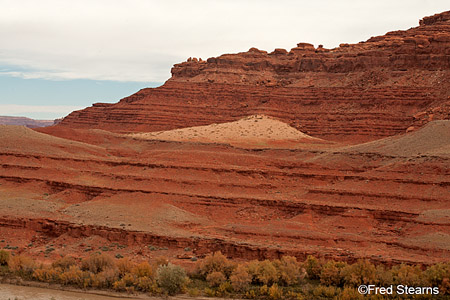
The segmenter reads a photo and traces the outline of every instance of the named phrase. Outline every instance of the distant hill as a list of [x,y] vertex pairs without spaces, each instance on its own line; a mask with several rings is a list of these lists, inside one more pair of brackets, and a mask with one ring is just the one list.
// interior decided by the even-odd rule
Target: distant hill
[[44,127],[53,125],[59,122],[56,120],[36,120],[24,117],[1,116],[0,117],[0,125],[18,125],[25,126],[31,128]]

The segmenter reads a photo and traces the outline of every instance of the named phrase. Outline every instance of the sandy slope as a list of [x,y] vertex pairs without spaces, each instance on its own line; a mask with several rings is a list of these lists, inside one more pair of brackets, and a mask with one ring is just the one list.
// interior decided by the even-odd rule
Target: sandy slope
[[361,152],[377,152],[385,155],[406,156],[412,156],[428,154],[429,155],[450,156],[450,120],[440,120],[436,121],[433,121],[417,131],[397,136],[395,136],[366,143],[359,145],[348,147],[347,150]]
[[284,145],[297,142],[311,142],[318,143],[325,142],[320,139],[309,136],[301,132],[285,123],[270,117],[263,115],[253,115],[236,121],[219,124],[213,124],[205,126],[199,126],[166,131],[130,134],[133,137],[143,139],[158,140],[199,142],[208,143],[225,143],[233,145],[262,146]]

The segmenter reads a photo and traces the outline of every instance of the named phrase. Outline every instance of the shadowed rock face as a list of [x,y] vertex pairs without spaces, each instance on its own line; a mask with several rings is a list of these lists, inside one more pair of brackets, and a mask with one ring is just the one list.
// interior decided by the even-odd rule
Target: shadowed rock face
[[289,51],[278,49],[270,53],[253,48],[247,52],[210,58],[205,61],[191,58],[186,62],[175,65],[172,69],[172,77],[163,86],[152,89],[144,89],[116,104],[95,104],[90,108],[72,113],[63,120],[61,125],[76,128],[96,128],[124,132],[158,131],[232,121],[254,114],[264,114],[278,118],[306,134],[333,140],[371,140],[404,132],[408,128],[415,129],[434,119],[448,119],[450,111],[450,87],[449,82],[450,58],[450,11],[422,19],[419,26],[405,31],[395,31],[355,44],[342,44],[336,49],[315,48],[311,44],[301,43]]

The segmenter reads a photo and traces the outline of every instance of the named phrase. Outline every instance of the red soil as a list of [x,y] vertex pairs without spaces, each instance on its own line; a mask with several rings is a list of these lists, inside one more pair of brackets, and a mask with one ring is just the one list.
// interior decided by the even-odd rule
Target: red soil
[[[309,254],[348,260],[367,258],[388,263],[404,262],[429,263],[446,260],[449,256],[450,196],[450,166],[450,138],[443,141],[439,137],[450,129],[449,123],[444,121],[395,139],[389,138],[363,145],[344,147],[333,144],[299,144],[296,149],[246,149],[217,144],[138,140],[115,134],[92,130],[53,128],[55,134],[87,138],[87,145],[46,135],[45,152],[42,144],[19,140],[13,130],[3,130],[2,141],[13,140],[16,146],[0,147],[0,196],[1,236],[5,237],[5,244],[19,246],[19,251],[41,256],[74,253],[84,254],[84,250],[108,245],[111,252],[148,257],[167,255],[171,258],[197,256],[219,249],[233,258],[274,258],[286,253],[302,258]],[[399,153],[389,148],[400,149],[401,143],[426,147],[432,153]],[[15,128],[31,140],[42,138],[41,134],[22,128]],[[65,143],[74,143],[79,148],[74,154],[64,148]],[[149,251],[148,245],[168,247],[168,250]],[[422,131],[428,136],[434,131],[434,138],[424,142]],[[49,245],[56,250],[46,254]],[[185,247],[190,247],[192,251],[184,252]]]
[[[449,74],[450,12],[423,19],[419,27],[390,33],[355,45],[345,45],[331,51],[302,44],[288,52],[277,50],[269,54],[252,48],[249,52],[223,56],[202,62],[192,59],[173,68],[173,77],[161,88],[142,90],[116,104],[97,104],[90,108],[70,114],[59,125],[33,130],[20,127],[0,126],[0,246],[19,247],[13,251],[28,253],[43,258],[101,250],[140,257],[168,256],[172,259],[195,256],[218,250],[233,258],[274,258],[286,254],[303,258],[308,254],[351,261],[361,257],[385,263],[407,262],[428,264],[447,260],[450,255],[450,121],[432,121],[449,118]],[[166,130],[233,121],[254,114],[266,114],[291,125],[300,131],[321,140],[301,139],[297,140],[247,141],[201,139],[149,140],[130,137],[129,133]],[[147,245],[157,246],[159,250],[153,251]],[[173,137],[173,132],[161,135]],[[192,133],[192,128],[181,131]]]

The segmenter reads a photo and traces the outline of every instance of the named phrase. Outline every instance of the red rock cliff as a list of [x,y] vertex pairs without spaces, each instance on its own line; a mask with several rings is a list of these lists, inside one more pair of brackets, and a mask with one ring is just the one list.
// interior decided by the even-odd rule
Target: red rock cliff
[[403,132],[408,128],[417,128],[434,119],[450,119],[450,11],[423,18],[419,26],[405,31],[395,31],[355,44],[341,44],[339,48],[329,49],[301,43],[289,51],[277,49],[270,53],[253,48],[247,52],[235,54],[227,54],[204,61],[195,59],[175,65],[172,69],[172,77],[163,86],[152,89],[144,89],[116,104],[96,104],[84,110],[73,112],[62,121],[60,125],[81,128],[98,128],[122,132],[166,130],[234,120],[251,114],[262,113],[277,117],[311,135],[334,140],[345,139],[370,140]]

